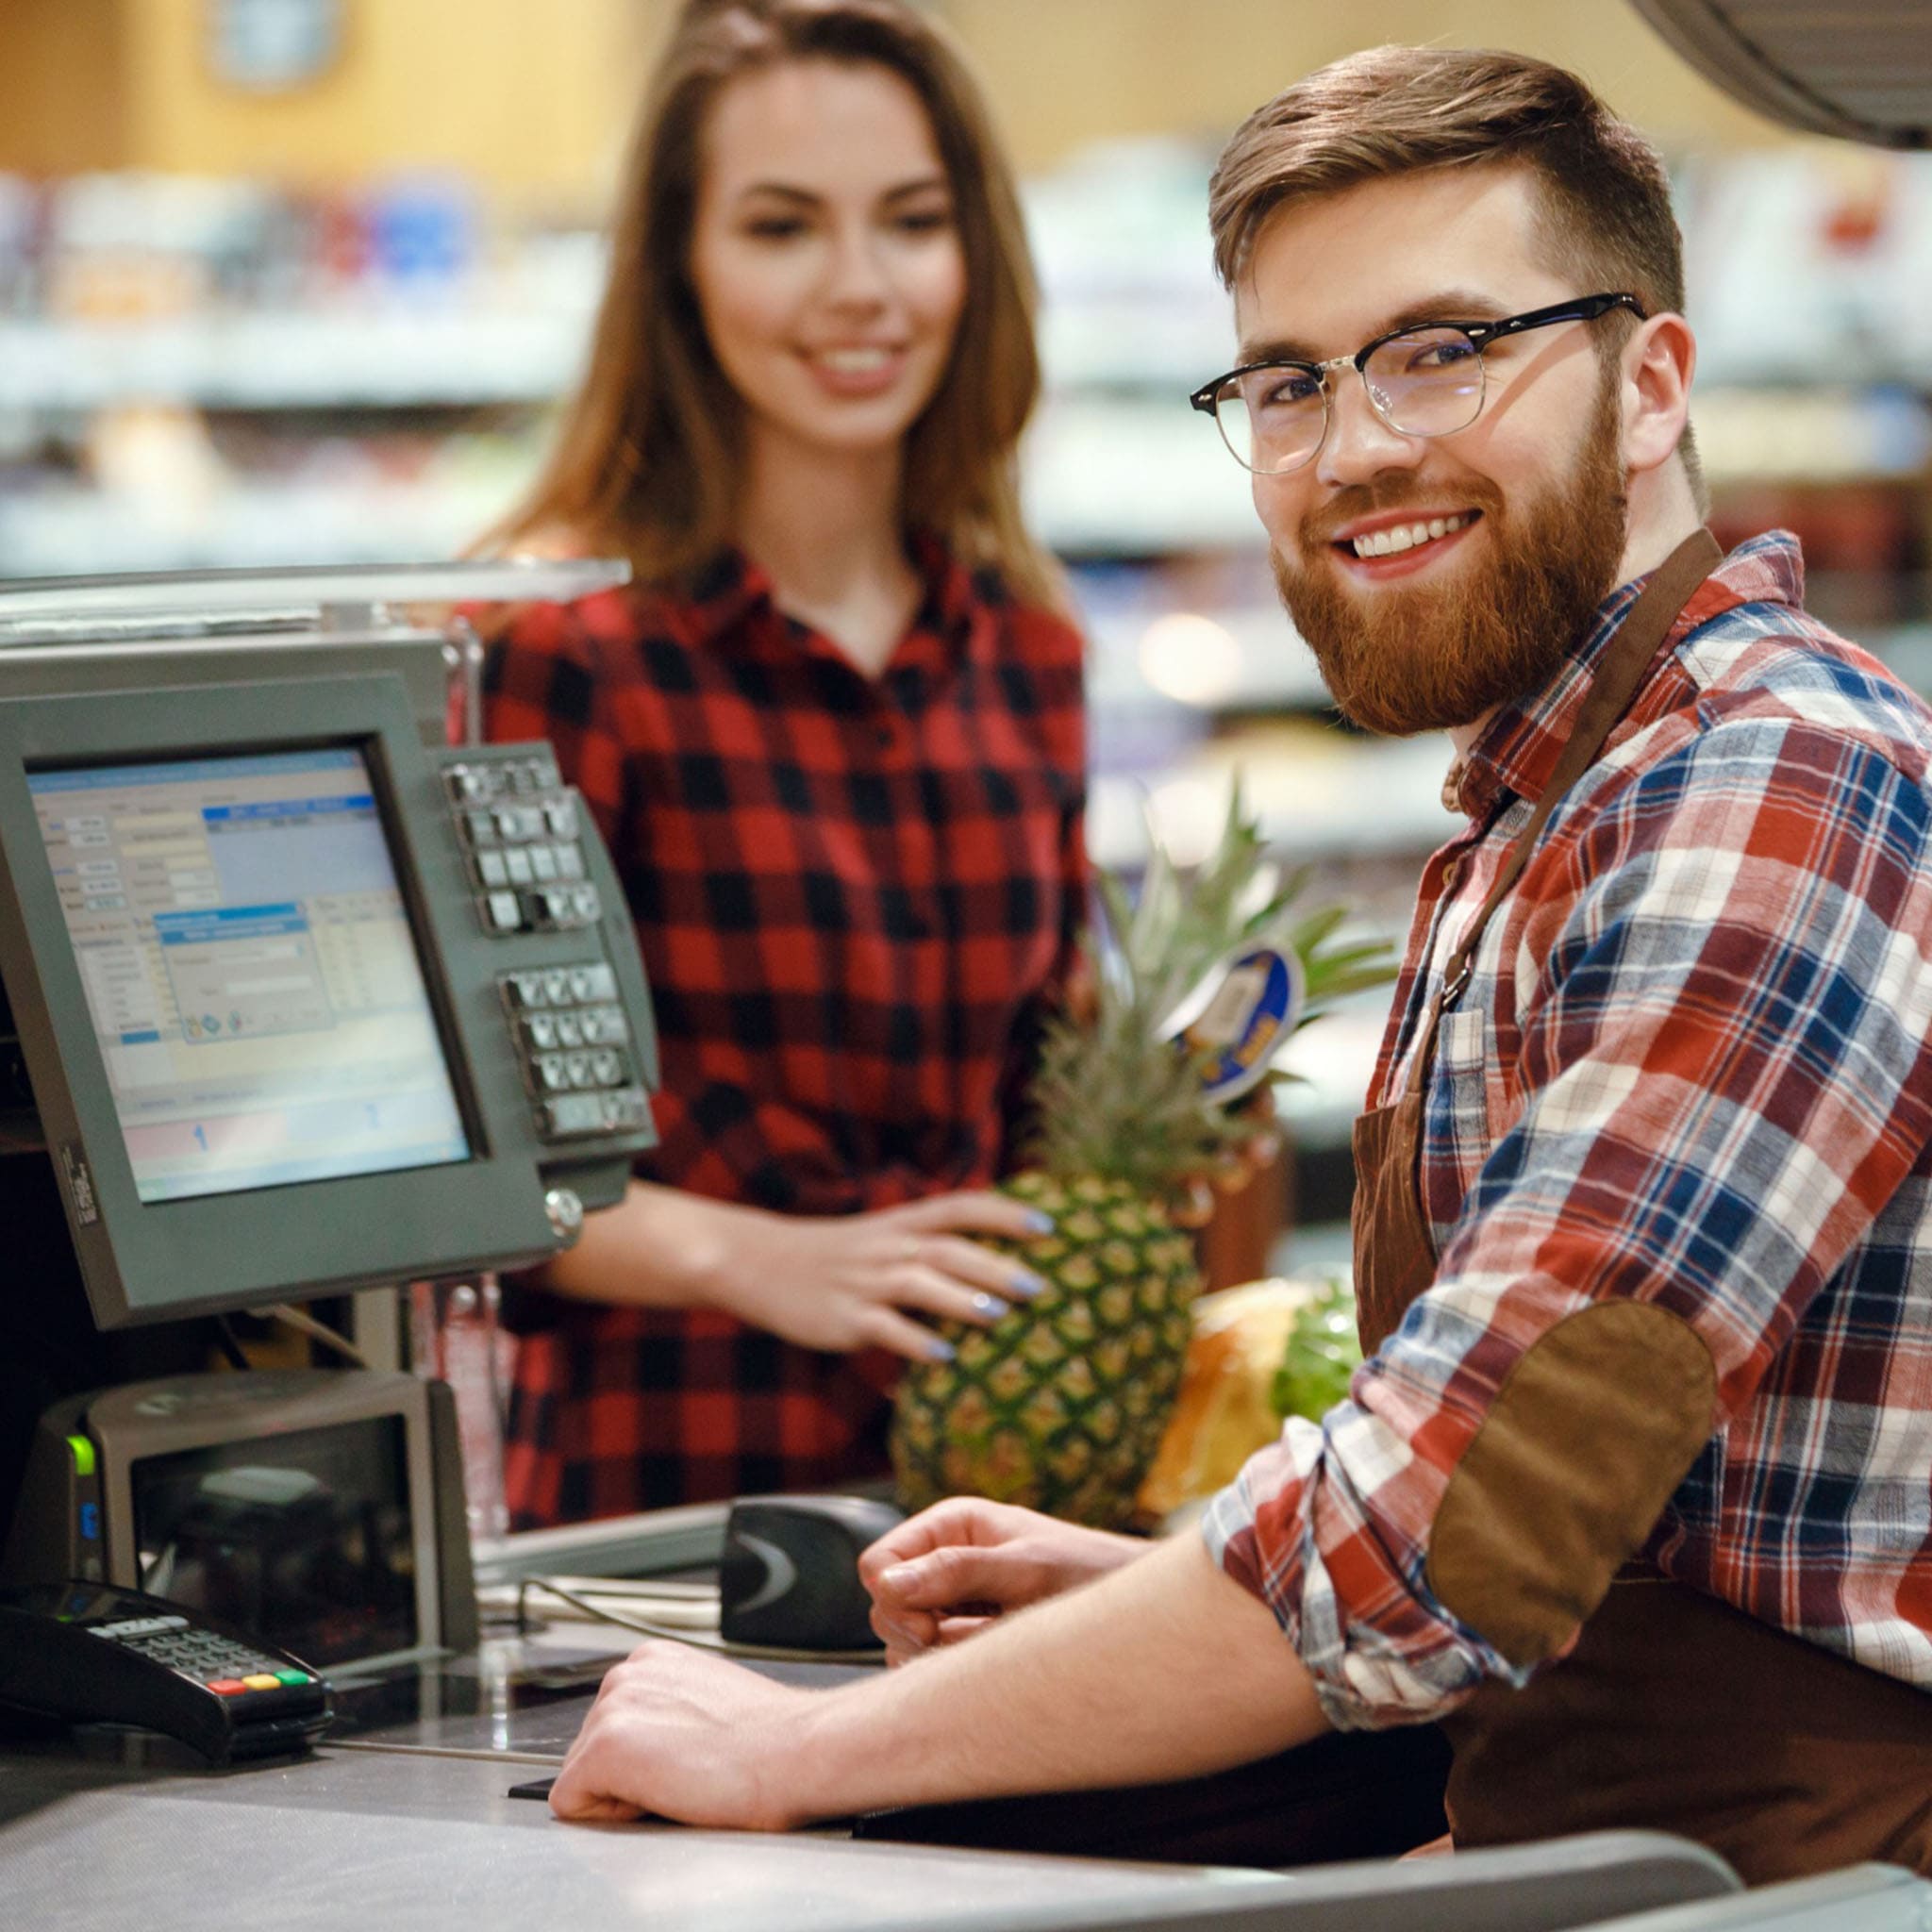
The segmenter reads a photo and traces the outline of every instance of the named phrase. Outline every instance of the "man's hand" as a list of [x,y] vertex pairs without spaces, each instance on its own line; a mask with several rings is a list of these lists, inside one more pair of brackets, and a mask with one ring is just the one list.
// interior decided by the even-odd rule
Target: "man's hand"
[[608,1674],[549,1795],[557,1817],[578,1822],[628,1821],[651,1812],[696,1825],[776,1830],[803,1822],[810,1813],[799,1804],[804,1784],[790,1768],[789,1745],[800,1713],[812,1693],[778,1684],[729,1662],[675,1642],[646,1641]]
[[1150,1548],[1144,1541],[1067,1524],[1024,1508],[960,1496],[935,1505],[878,1540],[859,1558],[859,1574],[873,1597],[872,1626],[886,1644],[889,1664],[901,1664],[929,1649],[960,1641],[1006,1611],[1041,1601],[1132,1561]]

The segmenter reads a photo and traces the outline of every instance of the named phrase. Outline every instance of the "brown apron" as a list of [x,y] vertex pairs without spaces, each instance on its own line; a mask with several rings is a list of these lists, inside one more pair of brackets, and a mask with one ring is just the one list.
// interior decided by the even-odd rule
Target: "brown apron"
[[[1589,1829],[1645,1827],[1675,1831],[1712,1846],[1752,1884],[1879,1857],[1932,1874],[1932,1696],[1633,1565],[1620,1574],[1567,1657],[1541,1669],[1524,1690],[1490,1685],[1441,1724],[1456,1751],[1446,1807],[1459,1847],[1515,1842]],[[1429,1006],[1406,1091],[1395,1104],[1362,1114],[1355,1124],[1354,1251],[1361,1347],[1372,1354],[1434,1279],[1437,1257],[1419,1193],[1424,1106],[1441,1016],[1464,991],[1483,930],[1517,880],[1556,805],[1598,757],[1673,624],[1723,554],[1707,531],[1699,530],[1664,561],[1612,640],[1550,780]]]

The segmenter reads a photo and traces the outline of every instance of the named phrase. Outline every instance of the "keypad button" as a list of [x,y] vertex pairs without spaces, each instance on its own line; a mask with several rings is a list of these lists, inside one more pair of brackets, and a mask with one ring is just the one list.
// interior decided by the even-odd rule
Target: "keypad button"
[[539,1132],[545,1139],[557,1139],[603,1132],[606,1125],[602,1095],[595,1093],[571,1093],[550,1101],[537,1110]]
[[525,1038],[533,1051],[543,1052],[554,1050],[559,1043],[557,1017],[547,1012],[529,1015],[524,1022]]
[[530,851],[521,847],[511,847],[503,854],[508,883],[513,886],[529,886],[535,881]]
[[482,903],[485,927],[500,934],[518,931],[523,924],[523,909],[515,893],[507,891],[491,892]]
[[478,850],[494,846],[500,842],[496,815],[487,810],[473,810],[464,814],[462,821],[472,845]]
[[596,1084],[601,1087],[614,1087],[623,1083],[625,1072],[622,1057],[613,1049],[604,1048],[595,1051],[591,1056],[592,1074]]
[[571,889],[570,896],[575,919],[581,924],[593,924],[601,917],[601,900],[594,885],[583,884]]
[[267,1673],[252,1674],[242,1680],[249,1690],[275,1690],[281,1688],[278,1676]]
[[591,1054],[583,1051],[575,1051],[564,1056],[569,1083],[573,1089],[586,1089],[594,1084]]
[[556,1016],[557,1044],[569,1049],[582,1048],[586,1043],[586,1037],[580,1016],[574,1012],[567,1012]]
[[555,849],[549,846],[539,844],[529,848],[527,858],[529,866],[535,879],[540,882],[554,882],[558,876]]
[[508,883],[508,877],[505,853],[494,848],[477,853],[476,867],[480,883],[488,890],[501,889]]
[[283,1686],[295,1687],[309,1684],[316,1681],[311,1674],[304,1671],[290,1669],[280,1669],[275,1673],[277,1682]]
[[248,1688],[246,1684],[240,1680],[228,1678],[221,1678],[208,1681],[206,1688],[216,1694],[224,1696],[230,1696],[245,1694]]
[[556,861],[559,877],[569,880],[581,880],[585,875],[585,863],[581,848],[575,842],[560,844],[554,848]]
[[567,797],[548,801],[543,808],[543,815],[551,838],[561,841],[575,840],[578,832],[577,811],[574,801]]
[[524,1010],[546,1008],[549,1004],[545,987],[545,975],[535,971],[507,974],[503,980],[511,1007]]
[[542,976],[545,993],[549,1006],[561,1007],[571,1004],[570,978],[568,969],[551,968],[544,971]]
[[606,1092],[598,1096],[603,1104],[606,1128],[614,1131],[632,1131],[644,1126],[649,1119],[648,1099],[641,1088],[632,1087],[616,1091]]
[[560,1054],[542,1054],[536,1061],[537,1081],[541,1090],[546,1092],[558,1092],[567,1090],[572,1084],[566,1058]]
[[617,999],[617,983],[614,970],[608,963],[599,962],[583,969],[586,974],[586,991],[582,996],[586,1001],[609,1002]]

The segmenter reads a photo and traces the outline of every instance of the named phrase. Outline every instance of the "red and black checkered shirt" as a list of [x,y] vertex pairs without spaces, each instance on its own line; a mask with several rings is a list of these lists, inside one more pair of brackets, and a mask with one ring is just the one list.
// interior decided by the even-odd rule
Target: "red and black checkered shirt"
[[[1063,618],[1014,602],[992,573],[972,573],[925,544],[925,599],[911,629],[876,679],[859,673],[830,641],[776,608],[768,578],[734,552],[705,572],[689,599],[635,589],[529,610],[497,643],[487,673],[486,726],[494,740],[547,737],[596,818],[624,880],[650,982],[663,1058],[657,1149],[638,1164],[641,1177],[725,1200],[807,1215],[853,1214],[994,1179],[1006,1163],[1042,1011],[1066,966],[1085,908],[1082,643]],[[525,1295],[505,1468],[513,1527],[768,1491],[834,1485],[880,1471],[893,1357],[813,1353],[708,1309],[641,1309]]]

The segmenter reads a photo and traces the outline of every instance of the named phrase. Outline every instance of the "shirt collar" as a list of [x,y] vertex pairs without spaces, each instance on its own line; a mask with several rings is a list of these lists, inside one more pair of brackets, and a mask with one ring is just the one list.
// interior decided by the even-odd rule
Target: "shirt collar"
[[[937,643],[937,661],[945,661],[962,650],[981,602],[971,572],[938,536],[924,530],[913,532],[908,547],[924,583],[922,600],[908,639],[891,663],[893,669],[915,659],[925,661]],[[703,644],[719,643],[755,613],[778,614],[772,579],[762,568],[736,545],[722,549],[693,574],[689,590],[697,639]]]
[[[1444,805],[1478,821],[1487,817],[1505,792],[1535,802],[1548,781],[1610,640],[1634,607],[1648,579],[1648,575],[1620,586],[1601,603],[1576,645],[1565,657],[1551,678],[1533,694],[1504,706],[1486,724],[1466,755],[1453,763],[1443,788]],[[1690,633],[1725,611],[1750,602],[1799,606],[1803,600],[1804,566],[1797,539],[1789,531],[1774,530],[1741,543],[1725,557],[1680,612],[1633,699],[1632,709],[1640,708],[1668,657]]]

